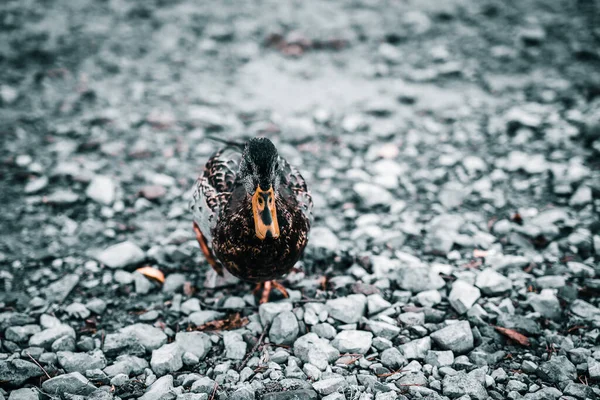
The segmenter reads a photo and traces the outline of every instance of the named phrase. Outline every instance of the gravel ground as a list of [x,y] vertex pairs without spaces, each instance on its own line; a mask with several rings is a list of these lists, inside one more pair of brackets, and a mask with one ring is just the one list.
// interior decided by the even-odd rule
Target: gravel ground
[[[372,400],[415,399],[594,399],[600,397],[600,216],[600,1],[305,1],[231,1],[212,4],[194,1],[66,0],[8,0],[0,5],[0,268],[0,399],[230,399],[234,400],[351,399]],[[217,144],[206,139],[207,133],[237,138],[252,134],[270,137],[289,161],[301,169],[314,195],[316,219],[304,258],[284,282],[292,298],[256,307],[249,284],[216,278],[204,260],[193,235],[187,204],[194,180]],[[138,271],[140,267],[156,268],[166,276],[164,282],[151,277]]]

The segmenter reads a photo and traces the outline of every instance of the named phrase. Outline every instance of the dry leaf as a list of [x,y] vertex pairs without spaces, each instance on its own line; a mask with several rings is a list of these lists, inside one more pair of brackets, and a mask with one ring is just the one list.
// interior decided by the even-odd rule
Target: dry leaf
[[193,330],[201,331],[227,330],[237,329],[240,328],[248,324],[249,322],[247,317],[241,317],[240,313],[236,313],[231,315],[227,318],[222,320],[217,320],[209,322],[198,327]]
[[500,333],[517,342],[523,346],[529,346],[529,339],[525,336],[521,334],[514,330],[506,328],[495,326],[495,329],[500,332]]
[[142,274],[147,277],[152,278],[160,282],[161,283],[163,283],[165,279],[164,274],[158,269],[149,266],[145,266],[137,269],[136,272],[138,272]]

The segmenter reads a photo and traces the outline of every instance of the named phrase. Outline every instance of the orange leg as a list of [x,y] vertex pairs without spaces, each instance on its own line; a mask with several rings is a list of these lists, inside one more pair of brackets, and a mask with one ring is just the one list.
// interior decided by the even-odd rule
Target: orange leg
[[288,298],[289,294],[283,285],[276,281],[272,280],[273,281],[267,281],[258,283],[253,292],[256,296],[259,293],[261,293],[260,297],[259,304],[263,304],[269,302],[269,296],[273,288],[277,289],[281,293],[284,298]]
[[217,273],[218,275],[223,276],[223,268],[215,259],[211,251],[208,247],[206,240],[200,230],[195,221],[193,224],[193,228],[196,235],[197,240],[204,255],[206,259],[211,266]]

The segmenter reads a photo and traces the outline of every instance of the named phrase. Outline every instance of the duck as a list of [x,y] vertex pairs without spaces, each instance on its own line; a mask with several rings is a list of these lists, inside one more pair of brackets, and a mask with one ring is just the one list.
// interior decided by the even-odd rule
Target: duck
[[208,263],[220,276],[224,276],[224,269],[237,278],[256,285],[254,293],[259,299],[259,305],[268,301],[272,290],[277,289],[283,297],[288,297],[287,289],[277,280],[291,271],[302,255],[308,241],[308,236],[313,217],[313,202],[305,180],[299,171],[282,157],[271,140],[264,137],[253,137],[243,143],[212,137],[225,145],[209,158],[194,185],[190,207],[193,217],[193,229],[200,247]]

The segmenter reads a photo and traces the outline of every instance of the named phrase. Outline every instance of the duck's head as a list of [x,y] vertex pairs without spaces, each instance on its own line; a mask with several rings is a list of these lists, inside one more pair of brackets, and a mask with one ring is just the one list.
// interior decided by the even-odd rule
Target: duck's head
[[252,138],[245,144],[240,165],[239,177],[242,181],[247,194],[251,197],[254,224],[257,237],[262,240],[269,238],[276,239],[280,234],[275,202],[279,183],[279,171],[278,153],[273,143],[268,138]]

